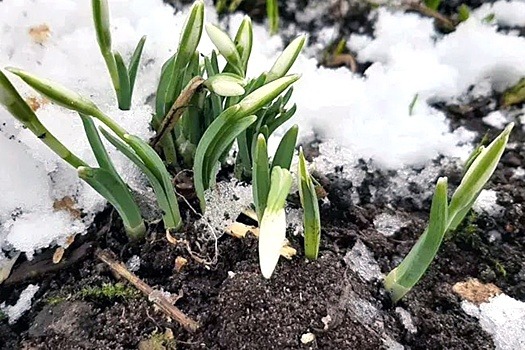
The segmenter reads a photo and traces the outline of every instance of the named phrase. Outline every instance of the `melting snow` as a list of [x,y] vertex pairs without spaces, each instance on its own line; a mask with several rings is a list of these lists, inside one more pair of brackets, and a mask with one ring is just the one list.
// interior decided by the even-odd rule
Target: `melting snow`
[[22,292],[16,304],[12,306],[6,306],[4,302],[0,306],[0,310],[6,314],[9,320],[9,323],[12,324],[16,322],[25,312],[31,308],[31,301],[34,296],[40,287],[37,285],[30,284]]

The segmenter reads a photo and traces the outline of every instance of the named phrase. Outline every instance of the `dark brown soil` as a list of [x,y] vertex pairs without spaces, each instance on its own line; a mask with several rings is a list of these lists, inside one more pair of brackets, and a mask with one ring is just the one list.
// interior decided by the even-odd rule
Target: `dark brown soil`
[[[236,239],[224,234],[218,242],[218,264],[207,265],[181,245],[170,244],[158,228],[152,226],[146,242],[140,245],[126,243],[118,218],[109,209],[98,217],[90,233],[79,239],[68,250],[60,266],[51,264],[52,251],[43,252],[32,262],[19,262],[0,290],[0,303],[14,304],[22,290],[30,283],[38,283],[40,287],[31,310],[12,326],[0,320],[0,349],[159,349],[146,346],[145,340],[154,339],[166,348],[197,349],[386,349],[391,339],[410,349],[494,349],[492,341],[475,320],[461,310],[459,297],[452,292],[452,285],[471,277],[496,284],[504,293],[525,302],[525,217],[523,213],[525,186],[523,178],[511,178],[514,169],[525,166],[524,134],[520,124],[510,137],[517,145],[506,152],[489,186],[500,194],[497,202],[506,209],[501,218],[472,214],[454,236],[443,244],[436,260],[419,284],[396,306],[391,305],[378,280],[366,282],[349,268],[344,258],[359,239],[372,252],[383,273],[390,271],[409,250],[425,226],[429,208],[429,198],[422,198],[419,187],[407,184],[413,193],[408,197],[372,198],[369,186],[374,186],[378,191],[387,193],[396,174],[371,170],[358,190],[360,202],[358,207],[349,198],[354,185],[337,174],[320,174],[331,204],[322,206],[323,231],[320,256],[316,262],[306,262],[302,256],[302,239],[289,234],[298,253],[290,262],[282,258],[272,280],[264,280],[258,270],[256,238]],[[86,295],[86,289],[120,282],[94,254],[97,249],[111,249],[124,263],[137,254],[141,261],[137,275],[152,287],[180,296],[176,303],[181,310],[202,325],[195,334],[188,333],[158,310],[144,297],[128,290],[124,295],[100,296]],[[467,101],[467,110],[445,105],[436,106],[446,111],[454,127],[461,125],[478,132],[480,139],[488,129],[493,137],[498,131],[489,129],[478,120],[489,111],[487,101]],[[409,224],[388,239],[375,229],[373,222],[376,215],[391,210],[391,204],[398,214],[409,219]],[[195,252],[205,258],[213,255],[213,244],[198,242],[192,224],[188,223],[183,235]],[[410,313],[417,333],[411,333],[400,320],[396,307],[401,307]],[[446,169],[452,188],[459,183],[460,169]],[[176,257],[185,257],[189,263],[177,272],[175,265]],[[316,339],[306,345],[301,342],[301,337],[311,332]],[[494,241],[489,232],[496,229],[502,236]],[[310,29],[319,28],[314,22]]]

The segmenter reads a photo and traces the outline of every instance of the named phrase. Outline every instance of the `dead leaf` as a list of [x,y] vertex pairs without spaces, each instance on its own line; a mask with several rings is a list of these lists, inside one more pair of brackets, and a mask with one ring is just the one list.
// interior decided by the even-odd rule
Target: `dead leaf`
[[9,277],[10,274],[13,267],[17,260],[20,255],[20,252],[18,252],[11,258],[3,261],[1,265],[0,266],[0,284]]
[[471,278],[464,282],[459,282],[454,285],[452,289],[457,294],[462,298],[471,302],[477,305],[486,302],[491,298],[502,293],[500,289],[495,285],[491,283],[485,284],[474,278]]
[[29,30],[29,34],[32,38],[35,43],[39,44],[43,44],[50,38],[51,34],[50,27],[45,23],[40,25],[31,27]]
[[293,256],[294,256],[297,254],[297,250],[289,245],[288,241],[281,249],[280,251],[280,255],[285,258],[289,260],[291,260]]
[[25,99],[26,102],[34,112],[41,108],[41,107],[49,102],[47,99],[39,97],[32,96]]
[[66,196],[61,199],[57,200],[53,203],[53,207],[55,211],[65,211],[69,213],[73,218],[80,219],[81,217],[81,212],[80,210],[75,208],[76,202],[70,196]]
[[188,260],[186,258],[179,256],[175,259],[175,270],[178,272],[180,272],[184,266],[188,263]]
[[166,230],[166,238],[170,244],[176,245],[178,244],[178,240],[174,237],[171,235],[170,230]]
[[236,238],[244,238],[248,232],[253,232],[255,235],[255,231],[257,231],[256,237],[257,235],[258,237],[258,230],[256,227],[247,225],[239,222],[233,222],[226,230],[226,232]]
[[355,58],[350,54],[338,54],[336,55],[331,55],[327,57],[323,65],[328,68],[336,68],[340,67],[345,66],[355,73],[357,70],[357,64]]
[[58,264],[61,260],[64,254],[65,250],[63,247],[58,247],[53,255],[53,262],[54,264]]

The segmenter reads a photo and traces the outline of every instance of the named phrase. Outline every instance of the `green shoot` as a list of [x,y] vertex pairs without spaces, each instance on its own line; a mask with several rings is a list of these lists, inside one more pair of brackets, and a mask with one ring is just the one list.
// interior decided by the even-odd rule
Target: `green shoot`
[[145,36],[140,39],[132,56],[128,68],[124,63],[122,56],[117,52],[113,52],[112,47],[112,41],[110,27],[109,8],[107,0],[92,0],[92,7],[93,17],[97,39],[101,53],[104,59],[111,78],[118,102],[120,110],[129,110],[131,106],[132,97],[134,85],[142,53],[146,38]]
[[424,2],[425,6],[432,10],[437,11],[441,3],[441,0],[424,0]]
[[269,25],[269,31],[271,35],[274,35],[278,33],[279,27],[279,16],[278,1],[276,0],[267,0],[266,2],[267,14]]
[[261,271],[265,278],[270,278],[278,262],[280,255],[280,251],[285,241],[286,230],[285,203],[291,187],[293,179],[289,171],[276,166],[272,170],[270,187],[267,204],[260,224],[259,237],[259,259]]
[[303,209],[304,241],[305,256],[311,260],[316,260],[318,255],[320,242],[321,228],[319,206],[317,198],[316,188],[307,169],[306,162],[302,149],[301,149],[299,154],[298,175],[298,185],[301,202]]
[[273,158],[272,163],[272,168],[278,166],[284,169],[290,169],[291,164],[296,144],[298,133],[298,126],[294,125],[285,133],[280,142]]
[[459,22],[463,22],[467,20],[470,16],[470,9],[467,5],[463,4],[458,8],[458,20]]
[[252,175],[252,185],[253,197],[256,211],[259,223],[261,222],[264,211],[266,207],[268,194],[270,189],[270,172],[266,139],[263,134],[259,134],[254,152]]
[[427,228],[401,264],[389,273],[384,282],[385,287],[391,294],[393,302],[400,300],[421,278],[435,257],[443,238],[447,233],[455,230],[469,212],[483,188],[494,172],[506,146],[509,136],[514,124],[510,123],[503,132],[486,147],[482,146],[471,157],[467,170],[460,184],[454,193],[449,204],[447,206],[447,183],[446,178],[440,178],[437,184],[432,204],[429,224]]

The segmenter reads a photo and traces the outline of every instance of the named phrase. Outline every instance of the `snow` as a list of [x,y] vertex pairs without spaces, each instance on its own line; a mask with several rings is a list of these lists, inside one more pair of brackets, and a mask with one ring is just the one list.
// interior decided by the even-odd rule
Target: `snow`
[[525,2],[518,0],[509,1],[501,0],[495,2],[492,4],[484,4],[474,11],[473,11],[472,15],[481,20],[489,16],[494,15],[494,19],[498,24],[511,27],[516,26],[525,26]]
[[29,284],[22,292],[18,300],[15,305],[6,305],[3,302],[0,306],[0,310],[7,315],[10,324],[15,323],[25,312],[31,308],[31,301],[34,296],[40,287],[37,285]]
[[497,192],[493,190],[482,190],[479,195],[474,204],[472,208],[478,213],[485,213],[491,216],[498,217],[502,215],[504,211],[503,207],[497,204]]
[[373,280],[380,280],[383,276],[379,267],[379,266],[372,253],[361,240],[358,239],[351,250],[344,256],[344,260],[348,267],[355,272],[365,281],[369,282]]
[[525,349],[525,303],[512,298],[504,294],[500,294],[486,303],[482,303],[479,307],[472,303],[467,301],[462,301],[462,309],[469,315],[477,318],[482,328],[491,335],[497,350],[504,350]]
[[374,225],[378,232],[382,234],[387,237],[391,237],[400,229],[409,222],[405,220],[396,215],[392,215],[387,213],[383,213],[378,215],[374,219]]
[[[406,190],[406,176],[422,186],[422,198],[431,193],[438,166],[428,167],[437,156],[466,157],[472,148],[473,134],[462,128],[452,130],[444,114],[430,105],[438,101],[450,102],[508,87],[525,74],[525,39],[498,31],[495,25],[481,22],[482,10],[447,36],[436,33],[431,20],[412,13],[408,14],[379,8],[373,15],[376,20],[373,38],[360,34],[352,35],[347,42],[359,61],[373,63],[362,77],[343,68],[334,70],[317,67],[316,59],[301,55],[292,70],[302,74],[292,99],[298,106],[298,113],[290,122],[299,124],[302,140],[316,135],[324,141],[320,147],[321,155],[313,165],[319,171],[334,172],[334,165],[343,166],[343,171],[356,189],[367,174],[356,167],[362,158],[371,169],[398,170],[399,183],[393,182],[392,189]],[[92,99],[127,130],[143,138],[151,137],[149,126],[152,109],[147,103],[154,92],[161,65],[173,52],[187,10],[178,13],[160,0],[111,1],[113,45],[127,61],[140,37],[148,35],[134,94],[132,111],[124,112],[118,110],[108,74],[96,42],[88,1],[8,0],[0,3],[0,67],[15,66],[52,79]],[[0,108],[0,159],[5,169],[0,174],[0,249],[23,251],[30,257],[41,248],[62,243],[72,234],[85,232],[97,212],[104,208],[106,201],[77,178],[75,171],[50,151],[32,134],[23,128],[4,110]],[[77,115],[44,101],[37,113],[45,125],[79,156],[91,164],[95,163]],[[282,41],[278,36],[270,37],[264,26],[254,24],[254,46],[248,76],[254,76],[270,67],[282,48]],[[107,148],[128,184],[138,193],[147,193],[144,176],[111,146]],[[498,23],[517,23],[523,18],[522,3],[499,1],[483,10],[495,12]],[[232,221],[234,211],[250,201],[251,191],[246,186],[241,204],[205,214],[208,227],[224,229],[224,211]],[[75,208],[86,214],[81,218],[73,217],[66,212],[53,210],[53,203],[67,196],[73,197]],[[30,29],[45,24],[51,32],[38,43],[29,34]],[[26,97],[37,97],[33,91],[10,75],[12,81]],[[205,54],[213,48],[209,39],[204,34],[200,49]],[[206,8],[206,21],[217,22],[213,7]],[[243,16],[236,15],[228,19],[233,32]],[[490,115],[485,121],[493,125],[504,122]],[[209,207],[222,204],[220,194]],[[417,94],[417,99],[411,114],[408,107]],[[327,28],[322,37],[331,37],[333,29]]]
[[486,116],[482,118],[483,122],[488,125],[499,129],[504,129],[506,125],[507,125],[509,121],[501,111],[495,111],[490,113]]

